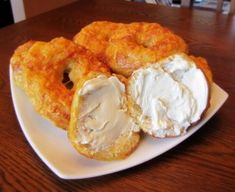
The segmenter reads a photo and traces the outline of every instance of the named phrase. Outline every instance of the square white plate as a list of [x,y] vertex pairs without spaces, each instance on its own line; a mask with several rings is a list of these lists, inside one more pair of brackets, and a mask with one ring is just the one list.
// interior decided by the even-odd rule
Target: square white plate
[[138,165],[158,156],[172,148],[186,139],[194,133],[212,117],[224,103],[228,97],[228,94],[217,85],[213,83],[211,95],[211,105],[204,117],[200,122],[200,123],[190,129],[185,135],[175,138],[157,139],[147,136],[143,139],[138,147],[127,159],[119,161],[105,162],[93,160],[84,157],[77,153],[70,143],[67,137],[66,131],[57,128],[48,121],[35,112],[31,104],[29,99],[22,90],[13,83],[12,71],[10,67],[10,80],[12,97],[15,110],[18,120],[26,138],[34,150],[44,163],[59,177],[65,179],[78,179],[94,177],[116,172],[122,170]]

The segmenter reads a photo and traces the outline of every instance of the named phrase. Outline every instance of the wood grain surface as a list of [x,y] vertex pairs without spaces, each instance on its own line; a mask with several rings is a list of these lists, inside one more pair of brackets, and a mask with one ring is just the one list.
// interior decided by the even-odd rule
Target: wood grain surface
[[[1,191],[98,191],[104,192],[109,191],[235,191],[235,17],[205,11],[164,7],[155,5],[122,1],[106,0],[82,0],[75,3],[10,26],[0,30],[0,185]],[[54,175],[39,158],[32,149],[25,138],[20,128],[13,108],[9,84],[9,60],[15,48],[19,45],[30,39],[47,41],[57,36],[63,36],[70,38],[84,26],[95,20],[107,20],[127,23],[134,21],[140,21],[157,22],[171,29],[186,40],[190,48],[190,54],[206,57],[213,71],[215,82],[228,92],[230,96],[225,104],[214,117],[195,134],[187,140],[168,152],[146,163],[127,170],[112,174],[95,178],[79,180],[63,180]]]

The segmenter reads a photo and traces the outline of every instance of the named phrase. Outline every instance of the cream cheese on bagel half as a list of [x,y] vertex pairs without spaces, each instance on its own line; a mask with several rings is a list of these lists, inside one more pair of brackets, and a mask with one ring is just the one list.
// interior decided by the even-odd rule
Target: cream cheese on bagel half
[[109,76],[101,74],[88,79],[78,86],[74,96],[71,115],[71,120],[69,130],[69,138],[76,149],[82,154],[93,159],[104,160],[109,160],[122,159],[128,156],[136,147],[139,141],[139,130],[134,121],[128,113],[127,108],[127,104],[125,84],[121,82],[117,76]]
[[184,134],[191,125],[196,123],[201,119],[202,115],[207,108],[209,100],[209,85],[203,72],[197,67],[196,63],[183,53],[177,53],[166,58],[158,62],[136,70],[131,76],[128,83],[128,96],[130,113],[142,130],[152,136],[161,138],[178,136]]

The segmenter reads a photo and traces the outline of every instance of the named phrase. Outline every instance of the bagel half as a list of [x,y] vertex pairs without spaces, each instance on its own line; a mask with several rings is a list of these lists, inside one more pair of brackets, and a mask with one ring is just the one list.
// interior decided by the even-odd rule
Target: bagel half
[[124,83],[121,82],[117,76],[113,76],[97,73],[90,73],[87,77],[82,79],[77,85],[72,104],[70,124],[68,134],[69,139],[78,152],[90,158],[100,160],[114,160],[126,158],[138,145],[140,137],[138,128],[131,117],[129,115],[127,109],[127,103]]
[[191,125],[197,123],[201,118],[208,106],[209,100],[209,96],[210,84],[207,79],[212,80],[209,72],[205,73],[208,77],[204,75],[203,71],[200,68],[206,68],[202,64],[199,69],[196,63],[190,57],[182,53],[176,53],[158,62],[136,70],[131,76],[128,83],[128,88],[127,88],[130,113],[142,130],[146,133],[155,137],[161,138],[178,136],[184,134]]

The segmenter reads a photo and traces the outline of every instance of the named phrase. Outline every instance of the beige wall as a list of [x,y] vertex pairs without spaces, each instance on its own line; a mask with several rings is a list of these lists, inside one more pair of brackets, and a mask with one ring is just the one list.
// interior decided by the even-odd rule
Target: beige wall
[[77,0],[23,0],[24,4],[24,6],[26,18],[28,18],[48,11],[65,5],[73,2]]

